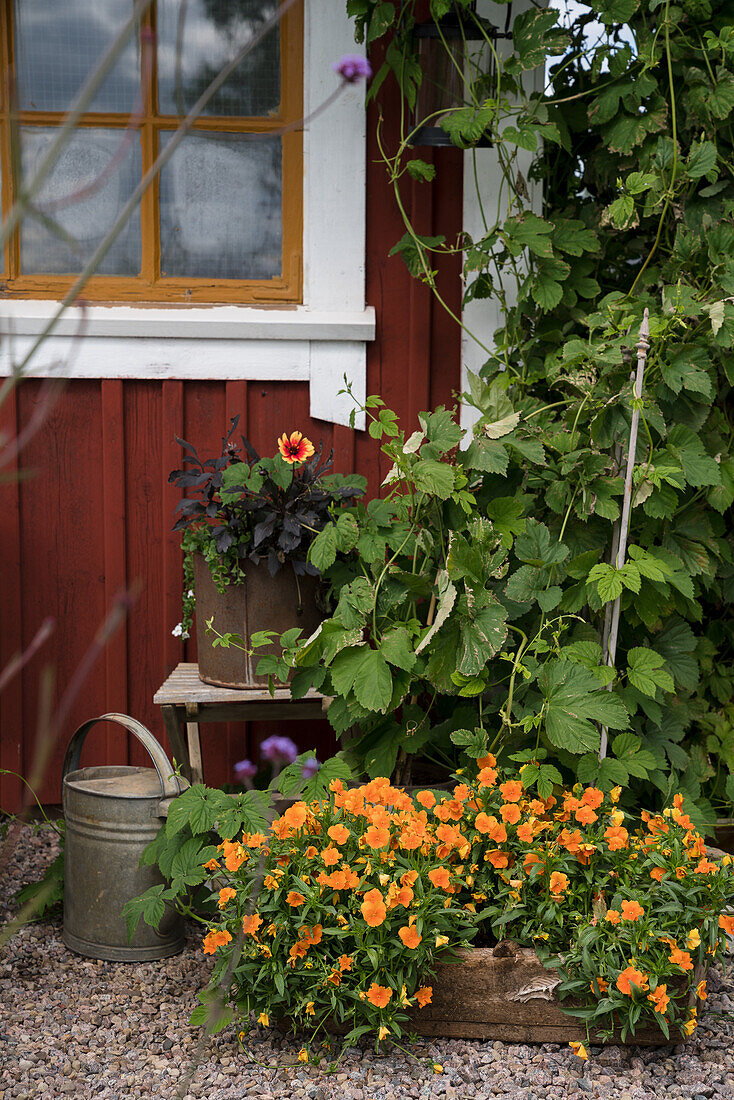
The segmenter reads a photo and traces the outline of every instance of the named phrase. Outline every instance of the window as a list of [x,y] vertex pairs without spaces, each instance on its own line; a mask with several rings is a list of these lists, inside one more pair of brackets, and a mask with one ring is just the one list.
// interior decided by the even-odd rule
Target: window
[[[303,116],[303,15],[297,3],[232,74],[170,158],[83,293],[92,301],[290,303],[302,301],[302,249],[303,142],[301,130],[267,136]],[[54,233],[42,217],[27,216],[5,254],[5,296],[42,299],[61,298],[109,228],[122,205],[176,129],[178,115],[189,110],[220,68],[277,8],[279,0],[187,0],[181,51],[178,47],[180,0],[154,0],[138,33],[130,39],[35,200],[42,214],[54,219],[62,232]],[[0,111],[3,208],[12,203],[16,177],[29,178],[78,90],[131,14],[131,0],[1,0],[3,68],[15,71],[19,149],[13,150],[8,103]],[[148,65],[141,35],[155,30],[154,56]],[[69,195],[81,195],[80,201],[65,203]]]
[[[375,335],[375,311],[365,303],[366,140],[363,85],[347,85],[334,100],[338,81],[331,64],[343,55],[356,52],[353,25],[341,0],[310,0],[287,11],[276,44],[281,67],[271,65],[271,83],[254,81],[259,115],[241,116],[242,82],[219,99],[218,114],[203,117],[193,136],[200,139],[265,130],[305,116],[303,131],[283,136],[282,213],[284,266],[279,277],[181,276],[160,268],[160,195],[152,193],[141,208],[139,230],[119,244],[124,260],[139,259],[139,274],[101,273],[84,294],[93,304],[58,315],[58,301],[72,282],[73,272],[31,272],[20,269],[20,237],[8,251],[5,290],[0,287],[0,377],[10,374],[30,355],[30,370],[36,377],[300,381],[309,383],[311,416],[348,426],[354,402],[341,392],[346,373],[358,397],[366,394],[366,347]],[[14,52],[19,79],[29,94],[62,95],[66,104],[88,74],[90,55],[98,58],[131,8],[132,0],[14,0],[0,0],[0,16],[5,70]],[[195,95],[197,70],[233,55],[232,37],[243,38],[232,13],[268,10],[279,0],[186,0],[186,39],[181,61],[185,94]],[[141,172],[152,151],[144,148],[144,134],[162,141],[171,130],[176,109],[175,30],[181,0],[156,0],[152,16],[158,39],[156,65],[147,93],[150,103],[156,88],[159,114],[147,114],[125,153]],[[84,127],[112,133],[117,175],[124,186],[120,142],[139,84],[139,38],[108,80]],[[189,239],[211,263],[202,207],[209,199],[196,175],[209,161],[193,144],[198,161],[186,177],[189,199],[184,210],[180,183],[173,227],[179,210],[189,215]],[[121,202],[118,195],[102,198],[102,190],[89,199],[86,213],[74,223],[85,235],[101,228]],[[57,124],[62,114],[35,100],[23,106],[22,125],[29,130]],[[0,113],[4,203],[11,199],[8,115]],[[18,39],[38,49],[32,70],[43,77],[42,90],[29,90]],[[229,187],[227,217],[244,219],[244,212],[232,210],[238,198],[237,181]],[[273,74],[280,83],[280,117],[271,118]],[[186,259],[182,240],[167,257]],[[57,209],[55,217],[70,219],[77,208]],[[13,16],[25,26],[13,31]],[[90,241],[79,241],[89,255]],[[37,337],[50,331],[39,347]]]

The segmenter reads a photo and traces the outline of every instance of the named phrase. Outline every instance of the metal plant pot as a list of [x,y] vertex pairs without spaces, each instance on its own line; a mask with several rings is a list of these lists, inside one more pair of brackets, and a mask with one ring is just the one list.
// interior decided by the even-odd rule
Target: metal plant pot
[[229,688],[249,688],[267,686],[267,677],[257,677],[255,670],[262,655],[278,652],[277,646],[261,647],[252,658],[237,647],[212,646],[213,637],[206,633],[206,624],[211,618],[218,634],[237,633],[249,644],[249,638],[258,631],[271,630],[279,634],[298,626],[306,638],[317,628],[323,617],[315,602],[320,578],[309,576],[296,577],[287,564],[273,578],[264,562],[256,565],[248,561],[244,563],[245,583],[228,586],[223,594],[218,591],[203,555],[195,554],[194,559],[194,584],[196,599],[196,631],[200,680],[206,683]]

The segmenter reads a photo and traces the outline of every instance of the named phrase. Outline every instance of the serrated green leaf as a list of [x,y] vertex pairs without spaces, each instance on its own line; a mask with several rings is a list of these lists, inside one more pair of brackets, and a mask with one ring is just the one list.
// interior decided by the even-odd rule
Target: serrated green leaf
[[538,685],[545,701],[545,729],[550,743],[575,754],[599,750],[599,732],[593,723],[599,722],[613,729],[625,729],[629,722],[629,717],[620,697],[604,690],[592,674],[578,665],[561,659],[547,661],[538,675]]
[[664,691],[672,692],[674,688],[673,677],[664,668],[664,658],[653,650],[645,647],[633,647],[627,654],[628,666],[627,674],[630,682],[643,694],[654,697],[658,688]]
[[484,668],[490,658],[500,651],[507,635],[506,617],[508,613],[496,598],[492,596],[492,602],[471,619],[462,623],[461,630],[461,640],[457,655],[457,669],[465,676],[474,677]]

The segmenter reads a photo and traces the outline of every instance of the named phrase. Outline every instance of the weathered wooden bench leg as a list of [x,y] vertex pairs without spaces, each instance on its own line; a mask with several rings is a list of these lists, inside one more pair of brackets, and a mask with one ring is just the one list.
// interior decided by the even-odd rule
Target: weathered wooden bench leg
[[172,754],[175,760],[176,764],[180,765],[182,773],[187,779],[191,780],[191,764],[182,726],[180,722],[176,707],[172,705],[161,705],[161,711],[165,728],[171,747]]
[[192,783],[204,783],[203,766],[200,741],[200,734],[198,721],[199,707],[197,703],[186,703],[186,710],[187,722],[186,727],[188,747],[188,757],[190,765]]

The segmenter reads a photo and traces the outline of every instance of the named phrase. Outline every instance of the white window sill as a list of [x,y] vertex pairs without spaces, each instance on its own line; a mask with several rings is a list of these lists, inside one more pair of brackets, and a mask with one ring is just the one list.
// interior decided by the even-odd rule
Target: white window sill
[[[236,339],[241,340],[325,340],[372,341],[375,335],[375,310],[370,307],[362,311],[311,311],[303,306],[281,307],[254,307],[231,305],[194,306],[174,304],[162,306],[90,305],[83,312],[78,308],[69,308],[55,325],[54,336],[76,336],[81,330],[87,337]],[[57,303],[51,301],[6,299],[0,303],[0,319],[3,335],[36,336],[57,309]]]
[[[365,398],[366,343],[375,338],[375,310],[330,312],[311,311],[299,305],[289,309],[234,306],[186,307],[95,306],[67,311],[33,357],[26,373],[32,377],[61,377],[69,379],[232,380],[309,381],[311,416],[347,426],[354,403],[340,392],[346,375],[353,384],[355,398]],[[57,306],[53,301],[5,300],[0,302],[0,375],[9,375],[23,359]],[[355,423],[363,429],[363,415]]]

